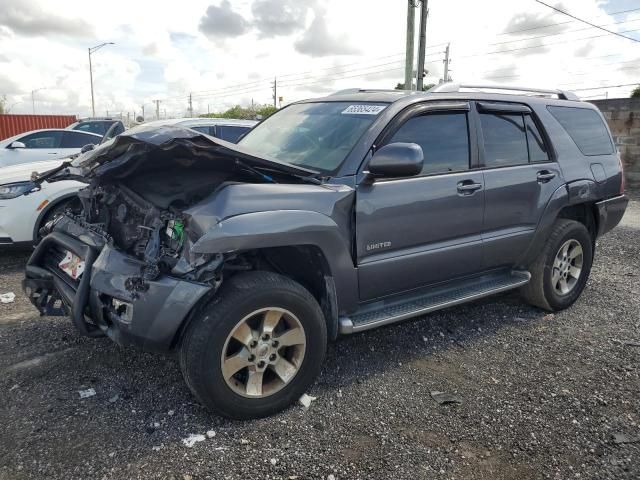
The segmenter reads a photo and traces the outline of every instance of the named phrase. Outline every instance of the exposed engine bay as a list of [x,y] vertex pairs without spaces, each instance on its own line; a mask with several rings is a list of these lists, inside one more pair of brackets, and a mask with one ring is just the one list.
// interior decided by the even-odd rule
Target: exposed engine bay
[[193,254],[190,248],[202,233],[189,231],[190,216],[185,211],[229,185],[252,183],[302,183],[306,180],[313,184],[320,181],[309,176],[312,172],[294,166],[254,157],[235,148],[231,150],[224,142],[204,136],[194,131],[176,128],[146,130],[142,128],[138,133],[116,137],[113,141],[77,158],[70,164],[53,172],[46,172],[40,179],[82,178],[90,184],[78,193],[83,212],[77,216],[67,211],[67,220],[61,221],[59,226],[49,225],[49,230],[58,228],[69,233],[76,228],[69,221],[103,240],[99,243],[108,244],[144,263],[141,280],[153,280],[164,274],[207,283],[219,277],[218,267],[223,263],[222,254]]

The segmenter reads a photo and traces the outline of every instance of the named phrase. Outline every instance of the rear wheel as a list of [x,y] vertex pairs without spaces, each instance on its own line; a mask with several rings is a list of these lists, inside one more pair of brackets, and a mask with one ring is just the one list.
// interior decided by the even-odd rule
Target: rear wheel
[[588,230],[583,224],[573,220],[559,219],[555,223],[547,242],[537,258],[530,267],[532,279],[522,290],[524,298],[530,303],[546,310],[555,311],[567,308],[577,300],[585,286],[591,269],[593,253],[593,242]]
[[194,395],[210,410],[226,417],[242,419],[262,417],[281,410],[299,398],[315,379],[320,370],[326,348],[327,337],[325,320],[317,302],[307,290],[289,278],[269,272],[250,272],[234,276],[210,304],[194,317],[183,338],[180,350],[180,362],[183,375]]

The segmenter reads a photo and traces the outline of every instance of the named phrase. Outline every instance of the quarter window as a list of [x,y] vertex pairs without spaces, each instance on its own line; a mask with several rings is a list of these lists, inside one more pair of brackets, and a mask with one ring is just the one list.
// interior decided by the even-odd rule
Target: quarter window
[[459,113],[434,113],[411,118],[401,126],[388,143],[402,142],[415,143],[421,146],[424,156],[423,175],[467,170],[469,166],[469,138],[467,116],[463,111]]
[[614,151],[610,136],[599,114],[595,110],[584,108],[570,107],[548,106],[548,110],[567,132],[576,144],[579,149],[584,155],[591,156],[612,154]]

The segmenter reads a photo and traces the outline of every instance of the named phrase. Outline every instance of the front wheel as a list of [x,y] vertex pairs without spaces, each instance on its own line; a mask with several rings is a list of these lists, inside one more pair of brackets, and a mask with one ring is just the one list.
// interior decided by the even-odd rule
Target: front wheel
[[281,410],[299,398],[311,384],[319,373],[326,349],[327,337],[325,319],[315,298],[303,287],[289,278],[269,272],[249,272],[232,277],[212,302],[194,317],[183,338],[180,350],[180,364],[186,382],[194,394],[207,408],[225,417],[243,419],[263,417]]
[[593,256],[593,244],[591,236],[583,224],[573,220],[559,219],[554,225],[551,233],[542,251],[530,267],[532,277],[530,282],[522,288],[522,294],[529,303],[547,310],[556,311],[567,308],[573,304],[583,291],[590,273]]

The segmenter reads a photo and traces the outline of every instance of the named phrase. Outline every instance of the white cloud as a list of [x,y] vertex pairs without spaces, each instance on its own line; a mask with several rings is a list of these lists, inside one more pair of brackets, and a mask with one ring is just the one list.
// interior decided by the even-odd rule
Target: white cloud
[[[191,0],[172,7],[148,1],[111,0],[109,7],[82,0],[30,0],[19,3],[7,0],[9,8],[0,13],[0,95],[6,94],[14,112],[31,112],[31,90],[46,87],[36,93],[36,109],[43,113],[90,114],[91,103],[88,68],[87,49],[106,41],[116,42],[93,54],[96,113],[139,112],[144,103],[146,112],[155,111],[152,101],[158,98],[169,116],[186,114],[188,93],[193,92],[195,113],[222,109],[237,103],[271,103],[273,76],[278,76],[278,94],[287,102],[350,87],[392,88],[403,79],[406,3],[395,0],[346,1],[342,0]],[[451,41],[452,75],[455,80],[491,81],[547,87],[585,88],[593,86],[632,83],[640,71],[636,44],[576,22],[564,23],[571,20],[532,2],[431,0],[427,34],[427,83],[436,82],[442,75],[444,45]],[[563,8],[620,32],[640,27],[640,11],[612,16],[603,13],[615,9],[597,0],[563,0]],[[628,94],[630,88],[610,89],[609,96]],[[587,96],[605,91],[582,91]],[[503,33],[526,28],[530,30],[508,34]],[[16,23],[16,12],[25,14]],[[562,25],[537,28],[554,22]]]

